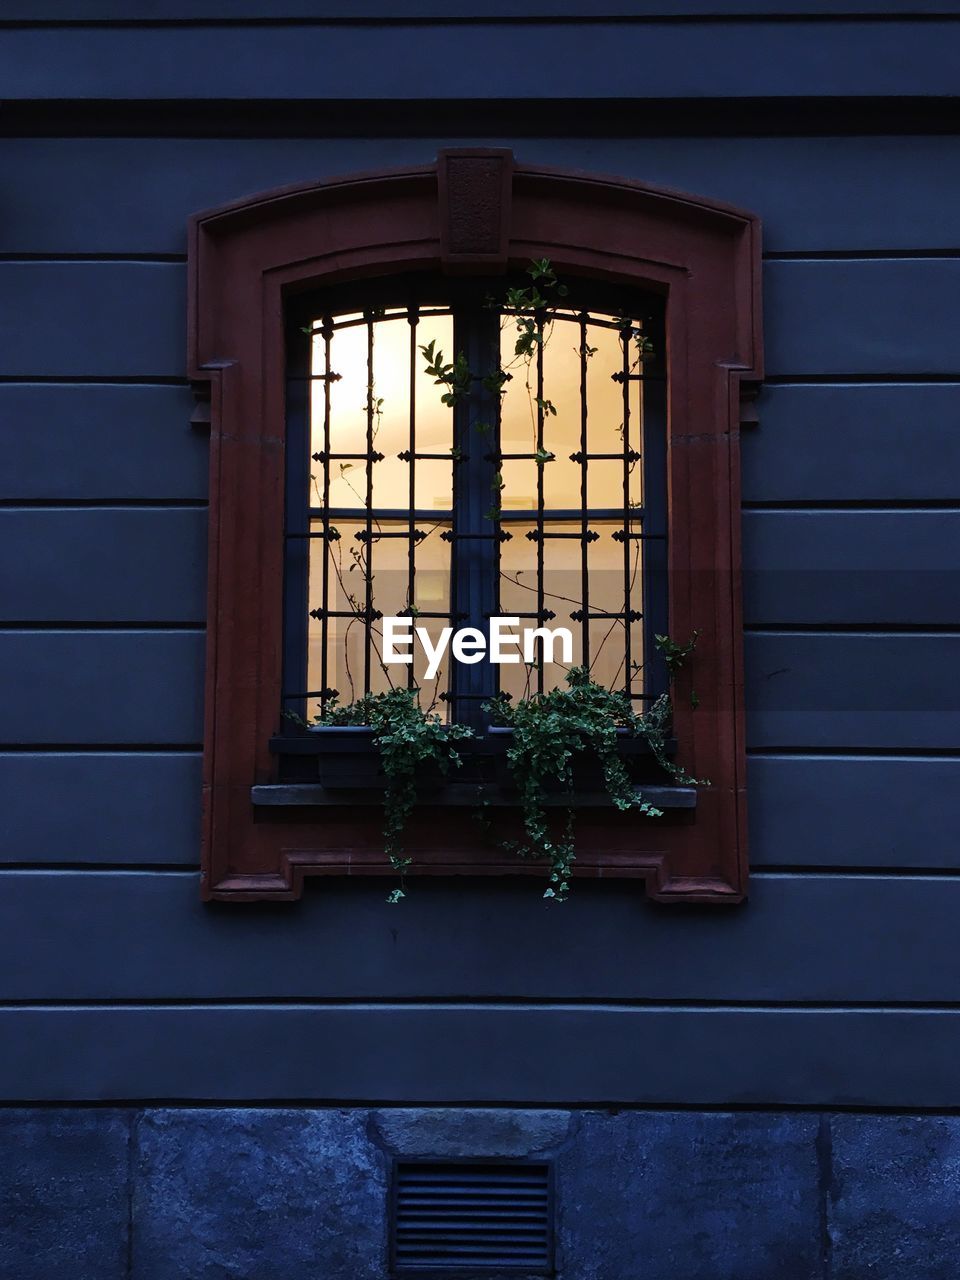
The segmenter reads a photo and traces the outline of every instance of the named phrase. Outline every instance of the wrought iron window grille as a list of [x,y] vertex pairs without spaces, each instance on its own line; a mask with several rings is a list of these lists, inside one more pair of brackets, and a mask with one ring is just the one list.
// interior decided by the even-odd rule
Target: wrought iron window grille
[[[539,341],[527,366],[514,365],[504,396],[490,389],[491,376],[510,363],[514,319],[527,313],[488,304],[494,285],[418,281],[382,286],[383,305],[359,307],[345,292],[299,303],[288,323],[284,707],[307,720],[340,698],[341,702],[399,683],[418,688],[434,709],[482,729],[488,720],[482,706],[500,693],[515,697],[562,682],[563,671],[546,671],[541,660],[525,671],[523,688],[501,666],[449,664],[429,691],[415,666],[384,668],[377,627],[385,614],[414,617],[422,626],[467,624],[482,630],[491,617],[575,624],[578,664],[642,705],[665,687],[652,662],[654,633],[666,631],[665,375],[662,308],[654,297],[599,297],[593,310],[565,305],[536,318]],[[461,351],[472,368],[471,391],[443,410],[439,402],[444,388],[424,379],[422,346],[433,337],[451,359]],[[517,449],[518,418],[528,412],[529,447]],[[518,537],[533,548],[530,557],[505,552]],[[560,457],[566,470],[560,484],[552,478]],[[346,387],[359,394],[345,407]]]

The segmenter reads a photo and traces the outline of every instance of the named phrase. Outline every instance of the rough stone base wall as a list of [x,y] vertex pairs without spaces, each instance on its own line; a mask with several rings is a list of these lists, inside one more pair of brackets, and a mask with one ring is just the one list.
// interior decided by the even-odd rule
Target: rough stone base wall
[[960,1117],[847,1114],[398,1109],[225,1108],[11,1108],[0,1112],[0,1277],[5,1280],[369,1280],[387,1276],[387,1184],[392,1156],[547,1156],[556,1162],[558,1277],[575,1280],[957,1280],[960,1264]]

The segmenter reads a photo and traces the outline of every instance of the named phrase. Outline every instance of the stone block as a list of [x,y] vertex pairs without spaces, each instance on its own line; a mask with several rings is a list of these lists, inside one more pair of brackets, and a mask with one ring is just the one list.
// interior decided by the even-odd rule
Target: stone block
[[335,1280],[381,1280],[385,1272],[386,1226],[386,1163],[382,1153],[367,1139],[365,1110],[225,1109],[152,1110],[144,1113],[138,1126],[133,1273],[135,1280]]
[[844,1115],[831,1117],[832,1149],[832,1176],[829,1217],[832,1248],[831,1280],[955,1280],[960,1270],[960,1117],[908,1117]]
[[109,1109],[22,1109],[0,1110],[0,1276],[7,1280],[119,1280],[127,1275],[129,1205],[127,1176],[130,1114]]
[[558,1263],[562,1276],[584,1280],[820,1280],[822,1247],[818,1204],[817,1117],[811,1116],[677,1112],[627,1112],[619,1114],[588,1113],[581,1118],[579,1131],[558,1162],[559,1210]]
[[561,1145],[567,1138],[571,1122],[570,1113],[557,1110],[424,1108],[381,1109],[374,1114],[375,1130],[390,1153],[405,1157],[434,1157],[440,1159],[457,1159],[465,1156],[489,1158],[523,1158],[546,1154]]

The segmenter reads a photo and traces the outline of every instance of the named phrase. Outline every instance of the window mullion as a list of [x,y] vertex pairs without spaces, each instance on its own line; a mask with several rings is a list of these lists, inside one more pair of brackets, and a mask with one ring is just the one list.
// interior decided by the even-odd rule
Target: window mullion
[[[544,466],[541,460],[545,453],[544,420],[544,347],[545,327],[542,315],[538,315],[536,320],[538,340],[536,344],[536,430],[535,451],[538,459],[536,470],[537,496],[537,534],[536,549],[537,619],[538,625],[543,618],[545,607],[545,548],[544,525],[545,496],[544,485]],[[537,650],[536,680],[537,690],[541,695],[544,691],[544,674],[543,645],[539,644]]]
[[[454,348],[463,352],[474,375],[471,394],[460,401],[454,409],[454,440],[455,450],[452,564],[453,578],[453,626],[472,626],[485,633],[498,607],[497,579],[500,523],[491,515],[500,498],[494,487],[499,446],[499,396],[483,384],[483,377],[499,366],[499,316],[495,311],[478,306],[464,307],[454,312]],[[486,660],[476,664],[452,663],[449,698],[453,703],[453,718],[476,728],[484,728],[483,702],[496,694],[495,668]]]
[[331,316],[325,316],[320,330],[324,344],[324,388],[322,485],[323,529],[324,533],[322,557],[321,607],[323,612],[321,622],[321,696],[320,711],[324,713],[329,696],[336,696],[338,691],[330,691],[328,644],[329,634],[330,558],[331,554],[330,521],[329,512],[330,494],[331,408],[331,381],[333,373],[331,366],[331,347],[333,331],[333,324]]

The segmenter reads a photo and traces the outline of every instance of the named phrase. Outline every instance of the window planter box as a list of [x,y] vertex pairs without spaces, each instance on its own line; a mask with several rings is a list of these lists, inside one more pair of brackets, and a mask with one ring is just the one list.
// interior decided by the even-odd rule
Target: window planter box
[[[281,753],[290,752],[307,760],[303,774],[311,773],[325,789],[339,791],[385,791],[387,782],[380,753],[373,738],[373,730],[365,726],[325,726],[310,729],[301,737],[281,741]],[[417,791],[431,792],[444,785],[447,776],[434,761],[425,761],[417,770]]]
[[[257,807],[323,806],[381,802],[387,781],[371,729],[361,726],[326,726],[273,740],[273,749],[290,763],[289,782],[254,786],[250,794]],[[510,728],[490,728],[484,736],[457,745],[464,764],[445,773],[432,762],[425,762],[417,776],[418,802],[458,807],[475,806],[481,798],[495,808],[513,808],[518,804],[517,789],[505,757],[514,733]],[[620,735],[621,754],[635,783],[649,802],[666,809],[695,809],[697,788],[672,784],[656,763],[646,742],[623,731]],[[574,802],[583,807],[607,807],[609,803],[599,762],[586,750],[574,760]],[[558,780],[544,783],[544,802],[549,807],[566,803],[566,793]],[[676,744],[668,741],[668,751]]]
[[[636,782],[662,787],[670,781],[657,763],[646,741],[623,730],[618,730],[619,753],[631,778]],[[605,784],[601,762],[592,751],[586,749],[573,754],[573,796],[605,793]],[[500,789],[507,795],[516,795],[517,789],[507,758],[507,752],[513,741],[513,729],[495,727],[488,730],[491,754],[495,763],[495,776]],[[566,792],[560,779],[545,778],[543,784],[544,794],[562,795]],[[676,743],[668,740],[667,751],[672,754]]]

